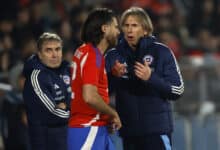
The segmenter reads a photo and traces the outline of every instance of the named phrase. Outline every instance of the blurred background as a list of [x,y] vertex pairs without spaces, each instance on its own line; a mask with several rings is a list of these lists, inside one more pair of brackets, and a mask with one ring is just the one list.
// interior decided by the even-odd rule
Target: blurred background
[[[76,48],[81,44],[80,38],[80,29],[89,11],[96,7],[107,7],[116,11],[119,17],[123,11],[131,6],[139,6],[145,9],[149,14],[152,19],[155,28],[154,35],[162,42],[170,47],[178,60],[185,84],[185,93],[178,101],[173,104],[175,123],[175,128],[173,138],[173,146],[174,150],[220,150],[220,46],[220,0],[2,0],[0,3],[0,150],[29,150],[26,115],[21,94],[23,86],[24,80],[21,73],[25,59],[36,52],[36,41],[40,34],[45,31],[50,31],[58,33],[62,38],[64,42],[64,59],[71,60],[72,55]],[[114,137],[118,147],[121,150],[121,143],[120,138]]]

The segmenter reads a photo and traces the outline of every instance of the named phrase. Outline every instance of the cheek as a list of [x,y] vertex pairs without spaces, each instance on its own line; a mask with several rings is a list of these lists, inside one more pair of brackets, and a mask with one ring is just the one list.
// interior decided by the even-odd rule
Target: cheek
[[62,51],[59,51],[57,55],[59,58],[62,57]]
[[141,31],[136,32],[136,38],[138,39],[144,36],[144,31],[140,30]]

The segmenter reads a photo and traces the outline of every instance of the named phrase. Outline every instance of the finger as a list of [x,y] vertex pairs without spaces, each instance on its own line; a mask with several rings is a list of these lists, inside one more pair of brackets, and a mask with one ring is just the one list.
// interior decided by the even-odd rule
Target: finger
[[145,67],[140,66],[136,65],[135,64],[134,69],[140,71],[140,72],[144,72],[145,68]]
[[142,67],[145,66],[143,64],[139,62],[135,62],[135,65]]
[[142,69],[146,68],[144,67],[146,66],[139,62],[136,62],[135,65]]
[[120,64],[119,60],[115,60],[115,64],[114,62],[115,66],[116,64]]
[[141,71],[137,70],[135,70],[135,75],[140,78],[142,77],[143,73]]
[[122,126],[123,125],[119,122],[116,127],[116,130],[119,130]]
[[150,62],[147,62],[145,59],[144,61],[144,66],[149,66]]

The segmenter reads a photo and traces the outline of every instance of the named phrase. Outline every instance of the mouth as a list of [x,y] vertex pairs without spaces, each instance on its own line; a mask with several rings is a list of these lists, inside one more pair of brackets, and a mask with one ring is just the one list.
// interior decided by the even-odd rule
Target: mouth
[[51,60],[50,63],[54,64],[58,64],[59,62],[59,60]]
[[127,40],[130,41],[134,41],[134,37],[132,36],[127,36]]

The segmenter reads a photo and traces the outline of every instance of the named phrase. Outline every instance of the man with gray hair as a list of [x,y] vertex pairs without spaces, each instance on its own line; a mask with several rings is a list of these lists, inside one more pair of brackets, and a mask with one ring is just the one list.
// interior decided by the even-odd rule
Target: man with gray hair
[[66,150],[67,123],[69,116],[69,103],[71,95],[70,80],[70,73],[69,64],[62,60],[62,41],[60,37],[56,34],[52,33],[43,33],[40,37],[37,44],[38,50],[37,54],[32,55],[25,63],[23,73],[26,79],[23,94],[24,101],[26,105],[27,111],[29,130],[30,139],[31,145],[32,150]]
[[120,130],[120,134],[123,138],[124,150],[171,150],[171,137],[173,129],[173,125],[171,101],[175,101],[183,94],[184,86],[180,71],[175,57],[170,49],[165,45],[158,42],[156,38],[152,36],[153,30],[153,26],[150,18],[146,12],[140,7],[131,7],[122,14],[121,20],[121,24],[123,35],[117,45],[116,48],[109,51],[106,56],[106,67],[108,74],[110,87],[109,90],[115,92],[116,98],[116,108],[122,121],[123,126]]

